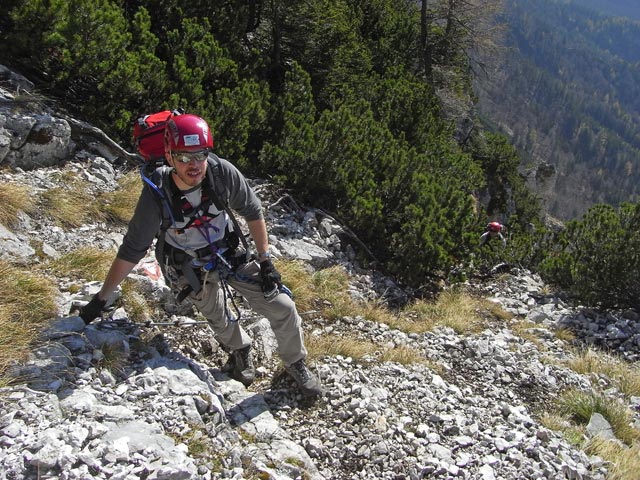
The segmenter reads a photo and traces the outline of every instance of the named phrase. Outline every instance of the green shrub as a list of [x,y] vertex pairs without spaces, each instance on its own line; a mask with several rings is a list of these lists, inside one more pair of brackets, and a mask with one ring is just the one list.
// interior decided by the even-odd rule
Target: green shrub
[[627,203],[616,209],[608,205],[597,205],[589,210],[582,219],[569,222],[564,231],[559,234],[556,245],[541,264],[541,272],[546,280],[557,284],[565,288],[579,300],[589,305],[604,307],[633,308],[640,308],[640,204],[631,204]]

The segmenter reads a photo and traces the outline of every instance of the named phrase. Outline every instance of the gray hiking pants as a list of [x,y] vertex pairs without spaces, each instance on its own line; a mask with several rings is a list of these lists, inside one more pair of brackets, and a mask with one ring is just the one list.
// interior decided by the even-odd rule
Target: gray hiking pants
[[[227,278],[228,284],[244,297],[255,312],[267,318],[278,342],[278,352],[283,361],[287,366],[307,356],[307,351],[304,345],[301,321],[294,302],[288,295],[281,293],[269,300],[265,299],[261,288],[259,275],[260,269],[258,262],[252,261],[237,268],[236,275]],[[238,321],[230,321],[226,311],[227,307],[224,301],[225,294],[221,285],[218,271],[214,270],[208,273],[202,289],[197,294],[191,293],[189,297],[202,314],[208,319],[209,324],[220,342],[231,350],[235,350],[251,345],[252,339],[242,327]],[[231,314],[236,314],[232,309]]]

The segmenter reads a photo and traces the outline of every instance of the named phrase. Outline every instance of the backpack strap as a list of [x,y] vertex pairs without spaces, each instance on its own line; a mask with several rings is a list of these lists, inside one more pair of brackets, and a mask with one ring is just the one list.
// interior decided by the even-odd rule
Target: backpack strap
[[215,154],[211,153],[209,159],[207,160],[208,164],[205,191],[216,207],[220,211],[227,211],[226,192],[226,188],[221,180],[222,177],[219,159]]
[[[180,197],[176,188],[172,188],[173,182],[171,182],[169,176],[172,169],[168,166],[164,165],[155,169],[151,175],[145,174],[144,167],[141,171],[141,176],[144,182],[154,190],[160,200],[162,207],[162,218],[161,227],[157,239],[155,251],[155,256],[163,274],[167,279],[165,247],[166,245],[165,238],[167,230],[178,221],[182,221],[184,217],[180,207],[180,202],[176,200],[176,196]],[[181,303],[192,290],[198,292],[201,288],[201,284],[199,276],[191,265],[191,260],[189,256],[185,254],[179,263],[181,271],[188,281],[188,285],[179,294],[177,298],[178,302]]]
[[220,180],[222,176],[219,157],[212,153],[209,156],[213,159],[208,161],[207,176],[209,180],[208,184],[209,188],[207,192],[217,209],[226,211],[233,224],[234,230],[242,243],[246,253],[246,261],[248,262],[251,256],[250,254],[249,245],[236,217],[226,202],[221,200],[216,190],[225,195],[223,198],[226,198],[226,189]]
[[155,251],[156,258],[164,275],[166,276],[164,261],[165,233],[168,228],[175,223],[175,219],[171,201],[171,193],[168,178],[171,169],[167,165],[156,168],[149,176],[149,170],[145,166],[141,167],[140,172],[142,180],[156,193],[160,201],[162,212],[162,218],[160,230],[157,240]]

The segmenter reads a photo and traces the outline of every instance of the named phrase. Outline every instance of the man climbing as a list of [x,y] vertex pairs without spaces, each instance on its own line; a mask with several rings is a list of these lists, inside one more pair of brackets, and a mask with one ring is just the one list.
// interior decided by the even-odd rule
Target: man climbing
[[[164,150],[167,166],[156,169],[153,184],[148,180],[142,191],[125,236],[101,289],[79,313],[87,324],[101,314],[109,297],[143,257],[157,236],[155,254],[168,284],[181,300],[187,296],[207,319],[218,340],[230,353],[226,368],[233,378],[248,386],[255,380],[255,370],[251,355],[252,340],[227,306],[228,284],[244,297],[255,311],[268,319],[278,342],[278,350],[287,372],[297,383],[306,397],[321,394],[321,383],[305,364],[306,353],[300,317],[293,301],[282,287],[280,274],[273,265],[269,252],[268,235],[260,201],[244,176],[229,162],[213,154],[213,137],[205,120],[193,114],[183,114],[170,118],[164,130]],[[257,252],[251,259],[240,243],[241,233],[225,207],[233,209],[245,219]]]
[[506,241],[505,237],[500,233],[504,230],[504,226],[498,222],[494,221],[487,224],[485,232],[481,235],[480,240],[480,246],[485,245],[489,240],[497,238],[501,241],[503,247],[506,246]]

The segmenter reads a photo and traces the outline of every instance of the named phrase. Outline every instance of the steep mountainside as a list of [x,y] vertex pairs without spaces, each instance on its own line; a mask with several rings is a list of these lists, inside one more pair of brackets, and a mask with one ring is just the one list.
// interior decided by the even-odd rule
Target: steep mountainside
[[590,8],[606,15],[617,16],[622,16],[637,20],[640,20],[640,4],[635,0],[574,0],[574,4]]
[[[135,295],[89,325],[71,313],[77,303],[89,300],[101,283],[87,279],[96,272],[75,270],[84,249],[112,251],[122,240],[125,225],[94,214],[72,223],[96,202],[113,206],[109,199],[127,195],[120,181],[129,175],[121,160],[121,150],[92,125],[53,111],[41,101],[19,101],[0,84],[0,139],[6,139],[0,176],[5,191],[27,191],[36,208],[21,208],[0,224],[0,278],[16,280],[0,289],[5,295],[0,310],[7,317],[12,314],[14,297],[33,297],[33,281],[24,272],[39,272],[53,282],[56,299],[49,314],[27,325],[40,333],[27,359],[18,361],[10,333],[21,317],[3,322],[3,349],[12,348],[8,371],[13,384],[0,386],[0,479],[127,480],[193,479],[352,480],[440,479],[558,479],[613,480],[616,467],[606,457],[582,450],[582,440],[601,437],[629,443],[628,425],[640,426],[640,398],[610,373],[579,373],[572,363],[583,355],[577,346],[601,347],[634,363],[640,359],[640,315],[635,311],[605,312],[573,307],[536,275],[521,268],[503,268],[461,284],[441,286],[450,306],[429,303],[410,311],[406,324],[397,324],[399,312],[379,318],[363,305],[392,305],[408,297],[391,278],[357,264],[352,243],[355,239],[336,220],[317,208],[306,208],[265,181],[250,180],[263,202],[274,257],[302,265],[305,272],[319,273],[320,283],[332,284],[339,271],[349,272],[330,316],[323,309],[333,305],[319,294],[300,312],[312,363],[323,383],[324,393],[314,400],[305,399],[285,374],[276,351],[277,343],[267,319],[249,309],[238,294],[228,300],[253,340],[258,376],[249,388],[227,376],[223,367],[227,355],[189,300],[178,305],[160,273],[152,248],[129,277]],[[600,413],[581,415],[579,427],[564,417],[546,415],[557,410],[568,390],[580,399],[592,397],[630,412],[624,429],[614,426]],[[71,199],[86,199],[79,211],[66,209]],[[9,75],[12,84],[28,87],[28,80]],[[148,320],[139,317],[142,302],[150,306]],[[291,283],[299,308],[305,295]],[[352,301],[363,308],[344,309]],[[638,457],[634,446],[628,457]]]
[[575,4],[553,0],[508,0],[503,20],[508,26],[507,45],[499,62],[498,71],[478,80],[476,85],[480,103],[480,111],[486,122],[509,135],[522,153],[524,170],[535,172],[537,165],[546,164],[554,165],[556,173],[551,189],[543,193],[550,213],[564,219],[575,218],[595,203],[619,204],[624,201],[634,201],[638,199],[640,174],[637,159],[640,152],[640,78],[639,60],[640,24],[627,19],[607,17]]
[[[161,276],[152,249],[129,278],[154,307],[152,320],[134,320],[134,305],[125,303],[87,326],[80,317],[68,315],[76,302],[89,300],[100,284],[66,274],[55,277],[58,315],[46,322],[27,361],[10,365],[15,385],[0,387],[0,479],[129,480],[193,479],[352,480],[439,479],[563,479],[606,480],[611,466],[598,456],[584,452],[546,422],[544,414],[568,388],[589,394],[601,385],[611,402],[621,395],[609,377],[580,374],[569,368],[575,351],[565,331],[572,331],[580,342],[627,354],[630,361],[638,360],[640,317],[633,311],[603,314],[572,308],[532,273],[514,268],[498,277],[479,279],[456,286],[476,298],[491,297],[479,311],[462,301],[453,301],[462,329],[446,321],[431,330],[404,331],[363,314],[328,316],[316,309],[301,311],[307,344],[317,346],[312,365],[322,380],[325,393],[314,401],[306,400],[283,373],[270,323],[234,294],[237,315],[254,340],[254,354],[259,365],[257,381],[248,388],[228,376],[222,367],[227,355],[188,300],[178,306]],[[0,88],[1,137],[15,139],[15,147],[0,173],[3,185],[25,185],[36,199],[45,193],[69,191],[75,178],[96,197],[115,190],[125,171],[120,164],[90,152],[96,145],[76,136],[68,120],[40,111],[28,113],[29,103],[10,106],[12,97]],[[351,272],[345,289],[354,301],[368,299],[380,306],[402,293],[391,279],[357,265],[341,225],[319,210],[301,209],[293,197],[283,196],[266,182],[252,181],[263,202],[274,257],[301,262],[306,270],[319,272],[329,265]],[[111,225],[95,216],[80,226],[59,225],[49,207],[21,213],[10,229],[0,223],[0,258],[34,271],[50,260],[58,260],[82,246],[111,250],[122,241],[123,225]],[[611,425],[594,414],[584,436],[614,435]],[[411,324],[428,323],[419,309],[415,311]],[[640,411],[638,396],[626,400],[629,409]],[[10,167],[28,159],[31,169]]]

